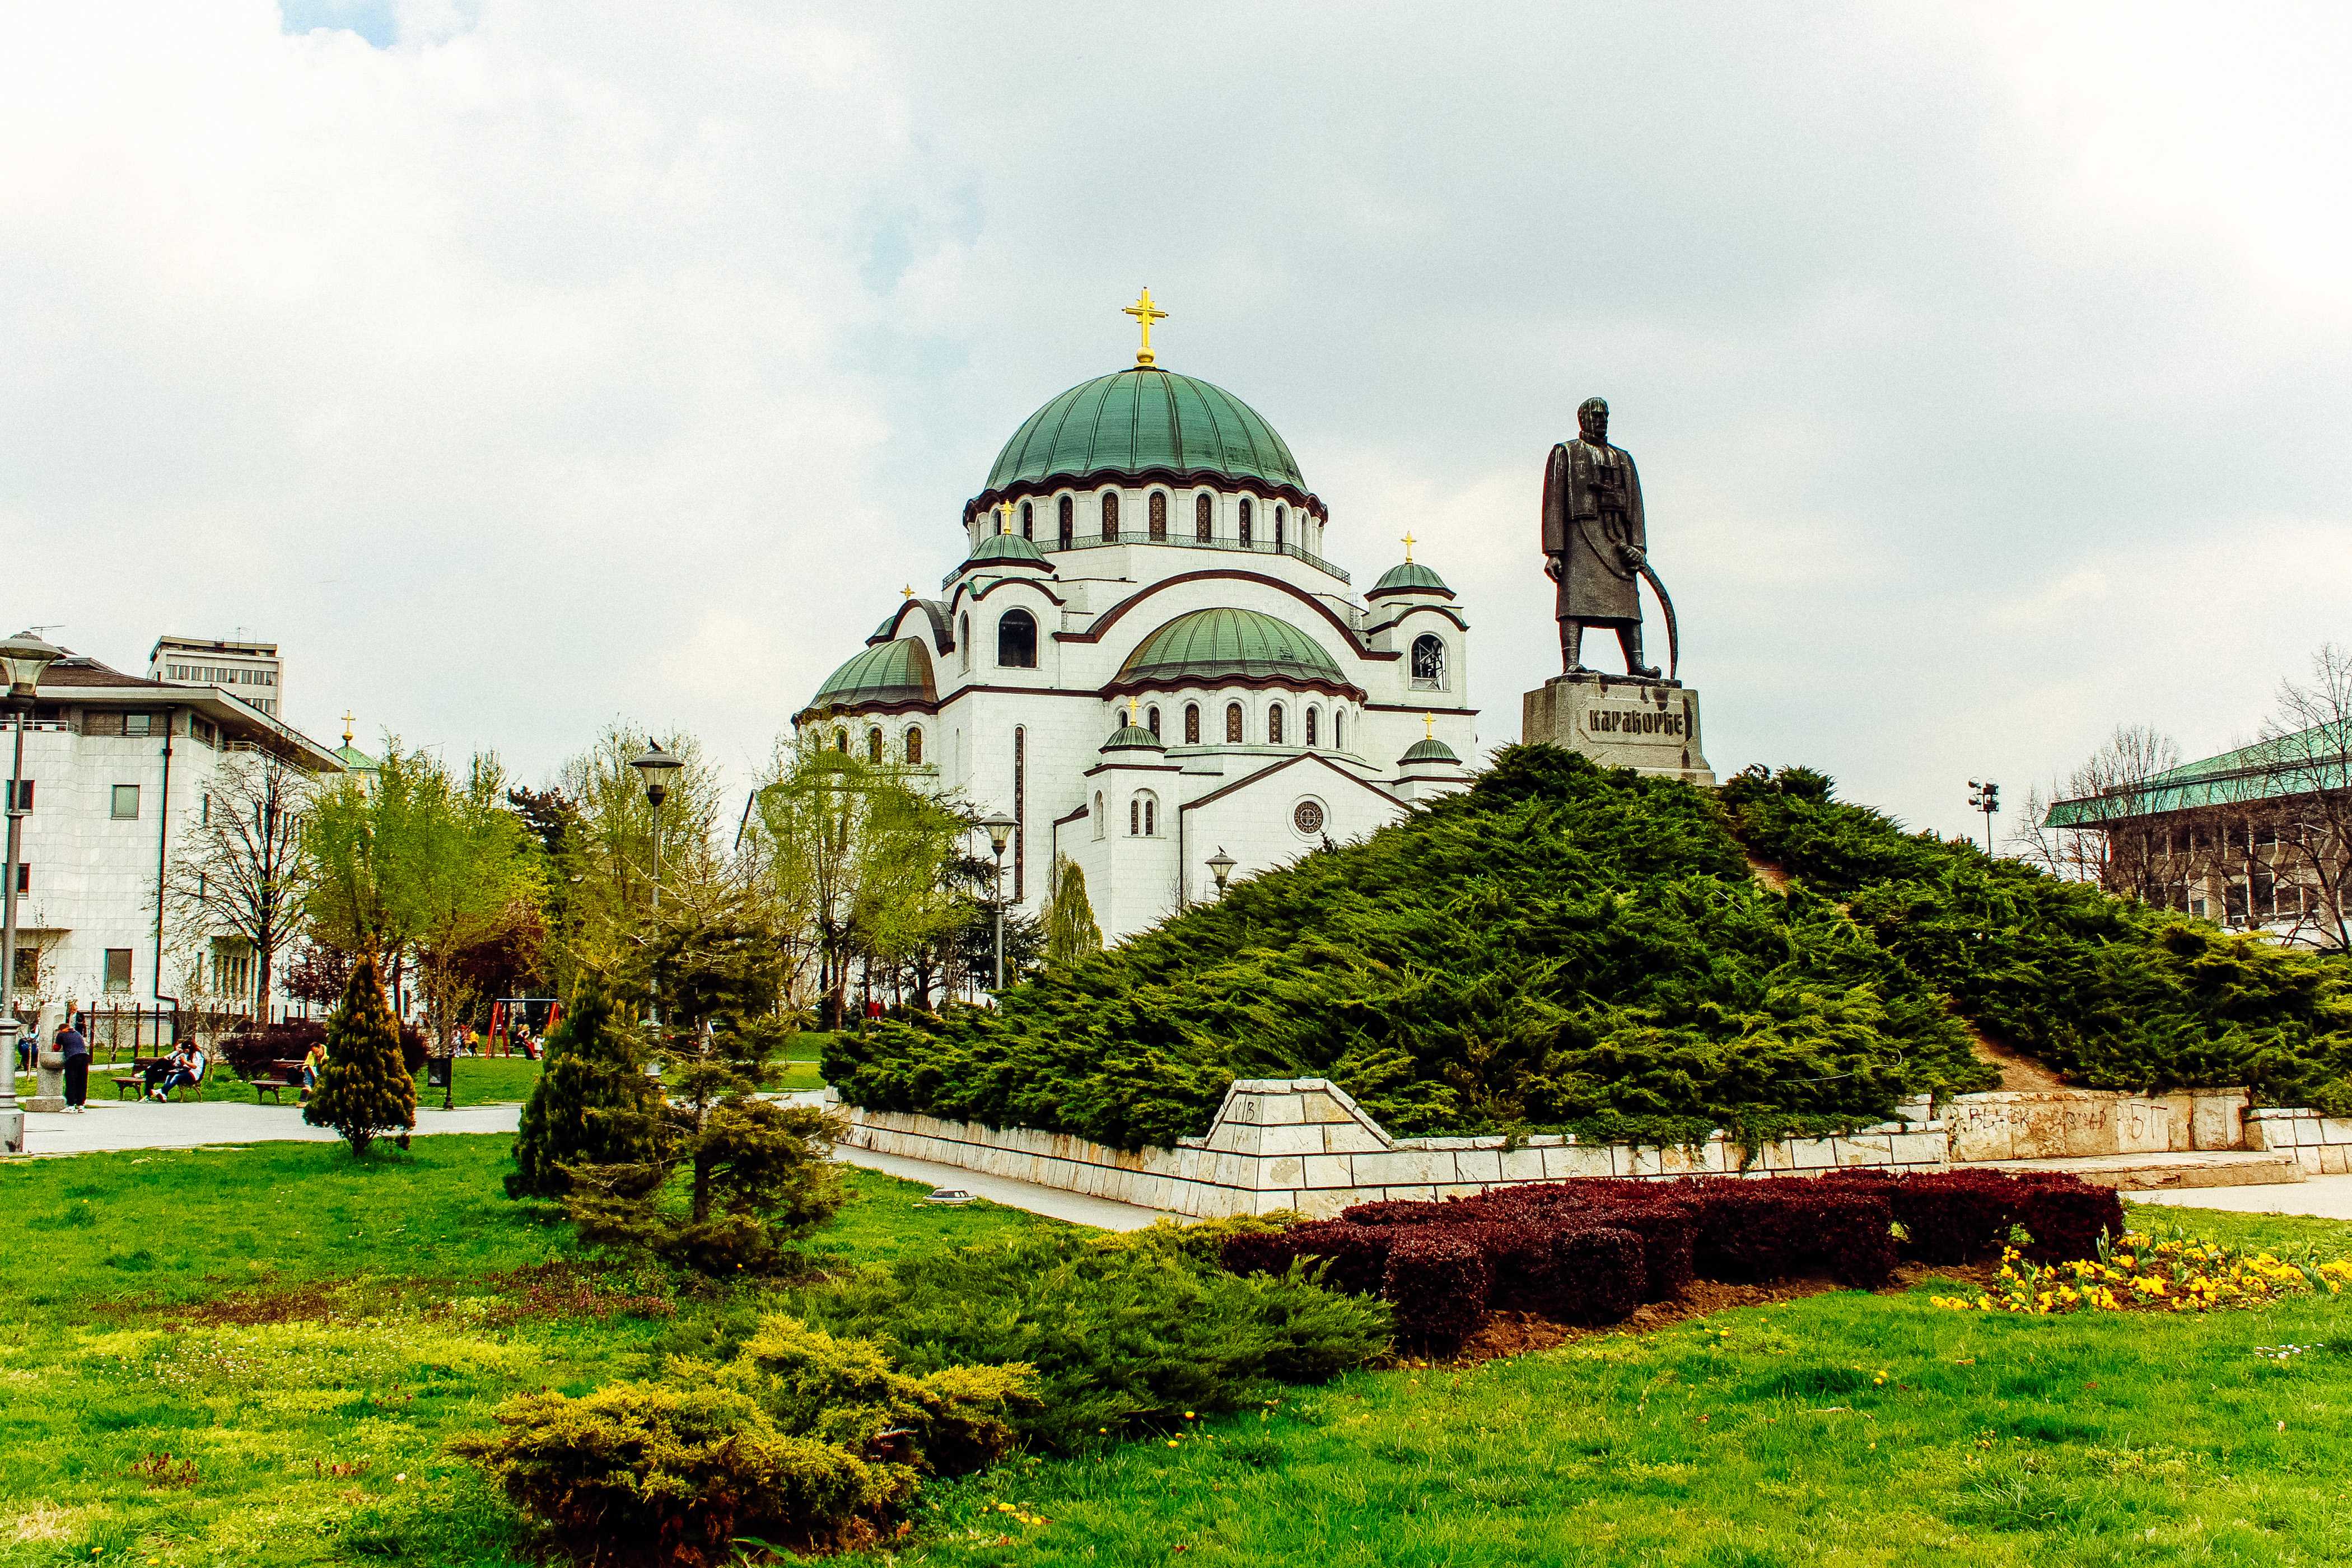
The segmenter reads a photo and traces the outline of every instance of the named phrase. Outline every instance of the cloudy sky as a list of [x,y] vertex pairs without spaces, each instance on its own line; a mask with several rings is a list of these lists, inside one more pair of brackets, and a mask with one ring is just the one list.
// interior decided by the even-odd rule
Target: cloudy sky
[[1277,425],[1332,512],[1331,552],[1363,582],[1397,559],[1407,528],[1467,602],[1483,741],[1516,739],[1519,693],[1557,668],[1535,542],[1541,458],[1595,391],[1643,470],[1656,563],[1675,595],[1717,768],[1805,760],[1917,824],[1967,829],[1966,780],[1990,773],[2021,799],[2122,721],[2157,723],[2196,756],[2252,736],[2278,679],[2352,630],[2351,269],[2352,14],[2336,7],[2041,5],[804,5],[692,0],[128,0],[105,5],[9,5],[0,91],[0,616],[134,670],[159,632],[266,636],[286,651],[289,718],[331,739],[341,712],[457,755],[488,745],[536,778],[613,718],[691,731],[743,772],[908,584],[936,585],[995,449],[1036,404],[1132,353],[1123,306],[1146,281],[1166,308],[1161,362],[1234,389]]

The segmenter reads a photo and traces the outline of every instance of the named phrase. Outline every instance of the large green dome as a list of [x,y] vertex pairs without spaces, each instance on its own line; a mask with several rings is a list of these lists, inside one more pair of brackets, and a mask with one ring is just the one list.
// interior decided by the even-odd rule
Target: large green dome
[[869,646],[829,675],[810,705],[811,709],[852,708],[908,702],[931,703],[937,695],[929,651],[921,639],[908,637]]
[[1092,379],[1060,394],[1031,416],[1003,447],[988,479],[987,491],[1056,479],[1081,479],[1097,475],[1137,476],[1151,470],[1255,479],[1268,485],[1305,490],[1305,481],[1287,446],[1263,417],[1238,398],[1209,383],[1154,367],[1139,366]]
[[1237,607],[1212,607],[1179,616],[1147,637],[1122,665],[1117,683],[1148,685],[1171,683],[1180,679],[1284,679],[1346,683],[1338,664],[1316,641],[1296,626],[1264,613]]

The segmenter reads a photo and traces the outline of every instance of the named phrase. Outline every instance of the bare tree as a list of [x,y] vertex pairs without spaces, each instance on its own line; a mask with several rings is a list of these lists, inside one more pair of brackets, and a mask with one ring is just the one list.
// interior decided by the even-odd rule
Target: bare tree
[[[2028,808],[2011,841],[2026,858],[2063,878],[2095,881],[2109,893],[2132,894],[2156,902],[2156,868],[2163,846],[2146,820],[2150,812],[2163,808],[2147,786],[2153,779],[2180,765],[2178,745],[2171,738],[2147,725],[2121,725],[2090,757],[2046,795],[2038,789],[2029,795]],[[2054,827],[2043,826],[2053,804],[2066,806],[2064,824]]]
[[199,804],[197,823],[181,834],[164,878],[164,894],[184,925],[208,936],[233,933],[250,946],[256,958],[255,1002],[257,1016],[266,1016],[277,955],[301,928],[310,872],[302,849],[303,819],[314,795],[311,776],[271,752],[244,751],[232,753],[214,776]]
[[2330,643],[2313,655],[2309,681],[2282,680],[2275,714],[2265,723],[2261,750],[2271,787],[2265,792],[2273,807],[2259,831],[2264,837],[2276,826],[2275,865],[2302,889],[2303,922],[2333,946],[2352,946],[2352,650]]

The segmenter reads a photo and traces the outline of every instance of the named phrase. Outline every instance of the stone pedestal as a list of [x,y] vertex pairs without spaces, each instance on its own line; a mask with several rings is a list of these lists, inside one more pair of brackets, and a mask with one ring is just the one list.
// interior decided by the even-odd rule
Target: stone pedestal
[[64,1055],[52,1050],[37,1049],[35,1057],[37,1082],[37,1093],[21,1101],[24,1110],[39,1112],[59,1112],[66,1109],[63,1089]]
[[1675,682],[1583,671],[1554,678],[1523,698],[1523,742],[1550,743],[1582,753],[1601,765],[1629,768],[1646,774],[1677,777],[1698,785],[1712,786],[1717,780],[1701,750],[1699,700],[1696,691]]

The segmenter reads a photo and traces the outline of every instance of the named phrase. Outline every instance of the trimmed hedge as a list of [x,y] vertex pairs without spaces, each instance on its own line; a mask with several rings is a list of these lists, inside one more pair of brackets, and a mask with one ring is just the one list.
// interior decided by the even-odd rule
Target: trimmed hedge
[[1382,1291],[1392,1310],[1398,1341],[1412,1347],[1441,1351],[1455,1350],[1486,1321],[1495,1270],[1480,1237],[1461,1227],[1433,1226],[1405,1228],[1390,1251]]

